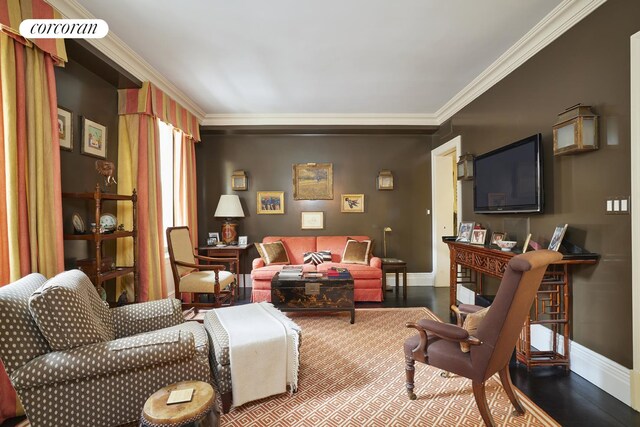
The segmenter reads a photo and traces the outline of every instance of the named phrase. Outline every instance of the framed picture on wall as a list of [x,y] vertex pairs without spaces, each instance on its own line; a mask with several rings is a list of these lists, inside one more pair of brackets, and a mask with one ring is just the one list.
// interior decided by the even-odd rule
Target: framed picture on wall
[[284,214],[284,192],[272,191],[258,191],[257,194],[257,214]]
[[324,229],[324,212],[319,212],[301,212],[301,229]]
[[57,118],[58,126],[58,131],[60,148],[64,150],[73,151],[73,135],[72,120],[73,114],[72,112],[61,107],[58,107],[57,110],[58,117]]
[[293,171],[294,200],[333,200],[333,167],[332,163],[306,163],[304,164],[293,164]]
[[82,138],[81,153],[100,158],[105,159],[107,154],[107,128],[104,126],[98,123],[83,117],[82,122]]
[[341,212],[348,213],[364,213],[364,194],[341,194]]

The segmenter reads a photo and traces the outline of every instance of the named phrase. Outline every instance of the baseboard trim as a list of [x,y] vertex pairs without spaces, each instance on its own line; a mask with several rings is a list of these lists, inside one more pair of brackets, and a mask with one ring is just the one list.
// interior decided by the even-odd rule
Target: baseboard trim
[[[577,374],[627,405],[631,406],[631,370],[575,342],[570,341],[570,365],[571,371]],[[541,325],[531,325],[531,340],[532,346],[539,350],[550,350],[552,341],[552,334],[551,330]],[[564,344],[563,337],[559,337],[558,347],[561,348]]]
[[[412,287],[417,286],[423,286],[434,287],[434,276],[432,272],[414,272],[412,273],[407,273],[407,285]],[[395,286],[395,273],[386,273],[386,282],[387,286]],[[400,284],[402,284],[402,278],[400,278]]]

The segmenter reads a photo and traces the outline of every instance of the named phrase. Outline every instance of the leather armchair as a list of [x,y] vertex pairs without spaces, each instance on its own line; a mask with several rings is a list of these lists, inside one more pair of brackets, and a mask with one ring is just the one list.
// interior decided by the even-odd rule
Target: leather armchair
[[[529,311],[548,265],[561,259],[562,255],[556,251],[540,250],[515,256],[508,263],[495,299],[484,319],[480,322],[476,336],[470,336],[467,330],[457,325],[447,324],[424,318],[414,323],[407,323],[407,327],[416,329],[418,333],[406,341],[404,346],[405,356],[406,388],[410,399],[416,399],[414,392],[414,374],[416,361],[440,368],[452,373],[471,379],[474,396],[483,420],[488,427],[494,425],[485,394],[485,382],[497,372],[507,394],[517,413],[523,414],[524,410],[513,391],[508,365],[523,324]],[[471,350],[467,353],[461,352],[460,342],[468,343]],[[465,311],[469,312],[478,311],[476,306],[466,306]]]

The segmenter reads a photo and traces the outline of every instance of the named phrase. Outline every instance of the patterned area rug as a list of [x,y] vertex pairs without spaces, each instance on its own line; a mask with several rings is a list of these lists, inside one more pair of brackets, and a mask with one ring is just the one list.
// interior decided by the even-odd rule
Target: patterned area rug
[[[285,394],[248,403],[222,416],[221,427],[271,426],[292,427],[320,426],[324,427],[405,426],[483,426],[472,392],[471,381],[460,377],[442,378],[439,370],[420,363],[416,364],[415,389],[418,399],[410,402],[405,392],[403,341],[416,331],[404,327],[405,322],[427,317],[437,319],[430,311],[421,308],[399,309],[357,309],[355,325],[350,325],[347,315],[292,313],[288,314],[302,327],[301,361],[298,392],[291,395]],[[511,416],[513,409],[496,375],[486,383],[487,397],[496,426],[560,426],[556,422],[518,390],[516,391],[526,411],[525,416]]]

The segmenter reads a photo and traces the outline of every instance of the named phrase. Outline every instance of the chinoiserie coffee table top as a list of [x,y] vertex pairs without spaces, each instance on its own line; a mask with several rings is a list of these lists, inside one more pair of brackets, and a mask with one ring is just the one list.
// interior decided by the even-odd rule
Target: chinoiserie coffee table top
[[[211,385],[205,382],[199,381],[182,381],[165,387],[159,390],[149,397],[144,406],[143,413],[144,421],[154,425],[180,425],[197,420],[213,409],[215,402],[215,393]],[[171,392],[175,390],[188,389],[189,387],[194,389],[191,401],[187,402],[167,405],[167,400]]]

